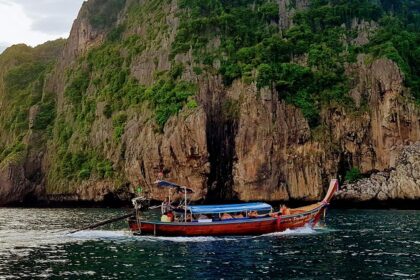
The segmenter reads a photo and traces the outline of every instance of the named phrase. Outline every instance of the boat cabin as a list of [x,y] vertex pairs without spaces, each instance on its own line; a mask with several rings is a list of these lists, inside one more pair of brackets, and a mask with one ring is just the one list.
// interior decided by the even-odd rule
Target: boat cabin
[[[266,203],[259,202],[221,205],[189,205],[188,196],[194,193],[194,191],[190,189],[167,181],[159,180],[155,182],[159,187],[164,187],[169,189],[168,197],[162,204],[161,209],[162,215],[166,215],[166,213],[171,212],[174,214],[174,221],[181,222],[197,222],[201,223],[205,222],[224,221],[243,219],[248,219],[268,216],[273,210],[272,206]],[[173,205],[171,200],[174,191],[183,196],[183,200],[176,206]]]
[[243,219],[249,219],[267,215],[273,211],[272,206],[266,203],[256,202],[254,203],[228,204],[222,205],[204,205],[188,206],[188,211],[192,217],[191,222],[202,222],[225,221]]

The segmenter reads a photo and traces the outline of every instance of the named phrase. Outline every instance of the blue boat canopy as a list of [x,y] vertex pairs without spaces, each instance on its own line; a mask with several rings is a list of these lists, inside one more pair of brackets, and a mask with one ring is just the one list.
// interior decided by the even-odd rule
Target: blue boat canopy
[[271,211],[272,206],[266,203],[255,202],[257,203],[228,204],[224,205],[208,205],[192,206],[188,206],[188,208],[192,214],[206,214],[229,213],[233,213],[247,211]]
[[156,183],[154,184],[156,184],[161,187],[177,188],[181,188],[181,186],[177,184],[167,181],[162,180],[158,180],[154,182]]
[[188,195],[195,192],[193,190],[168,181],[160,180],[158,180],[154,183],[161,187],[165,187],[172,188],[176,189],[178,192],[183,193],[186,191]]

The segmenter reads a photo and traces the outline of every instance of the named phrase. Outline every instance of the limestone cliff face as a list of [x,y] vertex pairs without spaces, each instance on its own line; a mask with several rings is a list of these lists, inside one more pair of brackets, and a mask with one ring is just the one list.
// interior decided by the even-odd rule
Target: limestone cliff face
[[368,178],[363,179],[353,184],[347,184],[338,192],[337,197],[338,200],[361,202],[376,201],[403,200],[418,200],[420,197],[420,142],[416,143],[403,148],[395,163],[395,166],[389,171],[380,172],[373,174]]
[[83,3],[77,18],[74,22],[71,29],[70,34],[55,68],[52,72],[51,76],[46,80],[46,91],[54,92],[57,93],[57,105],[60,110],[64,110],[63,106],[65,106],[63,94],[64,94],[66,79],[66,70],[71,65],[77,62],[77,59],[88,51],[89,49],[99,45],[103,41],[108,30],[101,28],[97,28],[93,27],[88,18],[97,11],[95,9],[105,1],[98,0],[91,0]]
[[[115,169],[119,169],[121,176],[115,180],[90,180],[70,183],[70,189],[63,192],[59,188],[51,191],[47,191],[46,198],[53,201],[88,201],[101,202],[112,196],[118,200],[128,201],[135,192],[138,186],[142,186],[144,192],[152,198],[163,200],[169,193],[155,188],[153,184],[159,172],[163,172],[166,177],[184,185],[193,186],[196,191],[192,199],[201,199],[206,196],[207,176],[209,172],[209,166],[206,133],[207,116],[203,106],[193,110],[185,109],[177,116],[170,119],[162,132],[156,127],[153,114],[147,106],[142,106],[141,111],[130,109],[126,111],[128,117],[120,142],[116,143],[113,139],[113,127],[112,120],[105,117],[102,113],[105,106],[104,102],[99,102],[96,107],[95,119],[92,125],[87,142],[94,147],[100,147],[105,157],[113,162]],[[95,29],[88,20],[89,14],[95,11],[91,9],[101,1],[90,1],[85,3],[75,22],[61,59],[49,81],[50,89],[57,91],[59,101],[59,113],[70,119],[72,113],[64,95],[66,81],[63,74],[69,65],[76,62],[78,57],[82,56],[90,49],[101,44],[109,30],[103,29]],[[153,44],[140,55],[134,58],[130,66],[131,75],[136,78],[139,83],[149,85],[154,82],[153,73],[170,69],[171,65],[169,58],[171,47],[175,34],[178,20],[175,16],[177,9],[176,0],[161,6],[166,17],[165,22],[170,26],[166,33],[159,33],[154,40],[158,41],[158,45]],[[128,27],[128,35],[147,36],[150,26],[143,26],[142,24]],[[43,170],[46,174],[53,164],[54,148],[48,151],[49,155],[44,160]],[[127,1],[122,13],[127,13],[132,5],[143,5],[143,1]],[[188,61],[188,57],[179,56],[178,61]],[[191,79],[190,75],[184,74],[184,79]],[[155,17],[151,12],[150,17]]]
[[[23,201],[28,194],[38,197],[44,196],[44,177],[41,170],[41,163],[44,156],[46,139],[44,127],[40,127],[38,115],[45,113],[45,106],[50,100],[49,94],[43,93],[43,79],[49,64],[55,61],[63,49],[64,40],[57,40],[32,48],[25,45],[16,45],[7,49],[0,57],[0,205]],[[17,75],[18,79],[14,79]]]
[[[148,12],[146,19],[128,18],[121,41],[134,36],[149,39],[138,55],[133,55],[128,65],[123,65],[139,85],[152,86],[158,73],[172,69],[175,63],[183,64],[182,80],[197,83],[196,106],[184,107],[178,114],[171,117],[161,130],[156,124],[154,113],[147,103],[125,108],[123,112],[126,118],[120,137],[116,140],[113,119],[103,113],[109,105],[101,97],[95,100],[93,116],[87,130],[75,132],[68,136],[68,149],[75,153],[83,149],[99,151],[103,158],[112,163],[113,177],[100,177],[91,176],[84,180],[61,180],[59,185],[50,185],[58,178],[52,178],[51,171],[55,166],[59,152],[51,139],[44,139],[33,130],[25,139],[29,147],[41,146],[43,151],[27,149],[20,164],[0,169],[0,204],[22,200],[28,193],[40,199],[61,202],[70,201],[77,202],[83,201],[100,202],[110,200],[129,201],[140,185],[150,198],[162,200],[168,192],[152,185],[161,171],[165,178],[190,187],[195,191],[193,199],[215,201],[225,200],[312,201],[322,197],[330,179],[337,177],[342,181],[346,171],[356,166],[363,174],[395,168],[390,175],[375,174],[370,181],[362,180],[359,184],[347,186],[340,198],[350,200],[419,199],[418,177],[413,170],[418,169],[418,144],[403,149],[408,145],[420,140],[420,110],[411,99],[408,89],[404,87],[404,77],[396,64],[389,59],[374,59],[366,55],[359,55],[356,62],[346,65],[346,74],[351,82],[349,94],[356,105],[350,110],[338,105],[323,110],[321,114],[321,126],[314,130],[310,128],[300,109],[281,100],[277,91],[268,87],[259,89],[256,84],[237,79],[229,86],[224,85],[222,77],[209,71],[201,75],[192,70],[199,65],[194,62],[192,49],[171,59],[171,49],[179,24],[177,0],[167,1],[158,7],[147,5],[155,1],[127,0],[110,26],[94,26],[89,18],[105,0],[90,0],[84,3],[56,65],[46,79],[43,91],[56,94],[56,116],[70,124],[75,121],[74,109],[65,94],[68,83],[68,71],[93,49],[106,43],[107,37],[117,24],[125,21],[135,4]],[[280,30],[291,27],[294,11],[308,8],[309,1],[279,1]],[[376,28],[376,24],[356,21],[351,26],[360,33],[353,44],[364,45],[369,40],[370,32]],[[92,98],[96,98],[95,85],[91,80],[85,94]],[[160,23],[158,31],[150,33],[151,25]],[[208,46],[220,45],[220,41],[216,38]],[[372,191],[364,192],[366,184],[372,185]],[[129,56],[123,49],[119,54],[123,57]],[[37,107],[32,107],[33,115],[37,115]]]
[[[319,131],[311,132],[308,125],[299,110],[278,100],[277,93],[266,89],[258,92],[254,85],[247,86],[237,81],[229,91],[229,97],[238,101],[240,110],[235,138],[234,191],[241,200],[317,200],[323,195],[323,187],[331,177],[344,176],[343,169],[356,165],[363,173],[373,170],[383,170],[394,166],[403,145],[420,140],[419,109],[407,100],[409,95],[403,85],[403,78],[396,64],[386,59],[378,59],[368,65],[366,56],[359,56],[357,63],[348,66],[348,74],[353,80],[353,87],[351,94],[360,110],[358,114],[348,114],[342,109],[332,109],[323,113],[325,127]],[[366,102],[364,110],[360,102]]]
[[206,180],[209,170],[206,136],[205,132],[206,118],[205,114],[203,110],[198,110],[194,112],[186,112],[170,121],[163,134],[156,133],[150,123],[142,123],[140,119],[142,117],[132,119],[128,124],[128,129],[124,136],[123,140],[127,145],[124,168],[131,182],[139,182],[147,187],[147,192],[154,198],[163,200],[167,193],[154,187],[153,182],[157,179],[157,175],[161,170],[169,178],[185,185],[194,186],[196,192],[193,198],[198,199],[206,196]]
[[[394,62],[386,59],[375,60],[370,64],[366,63],[367,57],[363,56],[359,56],[357,64],[353,65],[352,73],[357,73],[355,80],[355,86],[350,94],[358,104],[365,101],[369,110],[358,121],[360,122],[354,127],[336,127],[336,132],[345,136],[344,141],[344,146],[352,155],[353,161],[360,167],[363,172],[374,169],[381,170],[388,168],[395,165],[395,160],[402,146],[417,141],[420,137],[419,114],[419,108],[409,101],[410,98],[407,90],[403,85],[403,77],[400,70]],[[347,117],[340,116],[341,121]]]
[[[317,187],[321,184],[320,168],[317,164],[313,155],[317,155],[317,149],[310,143],[310,131],[307,123],[299,110],[278,100],[277,93],[266,89],[261,91],[258,96],[256,86],[246,86],[237,82],[231,89],[232,98],[236,97],[240,105],[239,125],[235,140],[236,155],[237,159],[234,166],[234,190],[238,193],[238,197],[243,200],[259,199],[264,200],[287,200],[291,199],[306,200],[315,200],[323,190]],[[305,188],[299,187],[305,184]],[[311,168],[311,164],[316,165]]]

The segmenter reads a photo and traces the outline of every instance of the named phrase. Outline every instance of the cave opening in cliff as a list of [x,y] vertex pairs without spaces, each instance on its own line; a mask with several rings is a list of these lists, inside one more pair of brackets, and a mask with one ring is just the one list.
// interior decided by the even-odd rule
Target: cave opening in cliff
[[237,200],[237,195],[233,189],[233,167],[236,159],[235,144],[235,139],[238,128],[238,120],[239,104],[231,100],[226,100],[213,106],[212,110],[208,114],[206,127],[207,133],[207,142],[210,166],[210,171],[207,182],[208,190],[206,200],[208,202],[233,201]]
[[346,174],[352,167],[353,166],[352,162],[353,162],[351,153],[341,152],[339,156],[339,159],[337,167],[337,174],[340,185],[344,184],[345,180]]

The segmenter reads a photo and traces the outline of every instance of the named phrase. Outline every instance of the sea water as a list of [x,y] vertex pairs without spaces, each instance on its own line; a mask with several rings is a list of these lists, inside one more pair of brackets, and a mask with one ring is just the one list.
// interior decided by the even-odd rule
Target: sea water
[[260,236],[236,237],[168,237],[134,236],[128,231],[126,222],[121,222],[99,229],[69,234],[69,231],[87,224],[123,214],[128,210],[102,209],[18,209],[6,208],[0,210],[0,279],[420,279],[420,211],[376,210],[331,210],[328,214],[325,227],[312,229],[308,227]]

